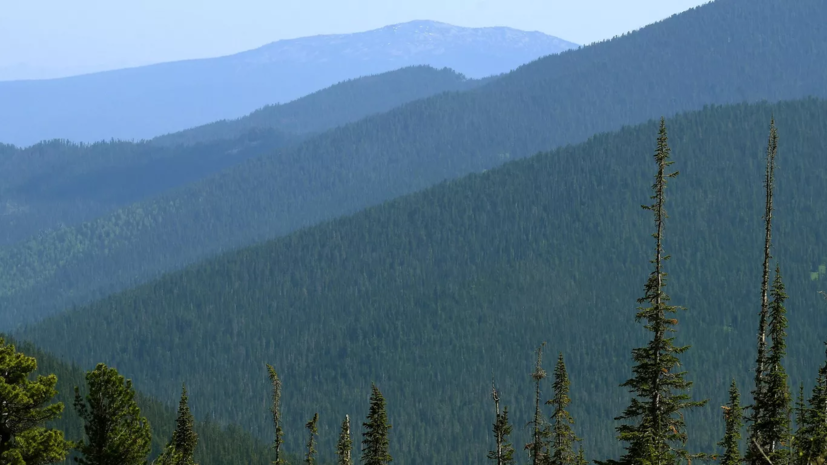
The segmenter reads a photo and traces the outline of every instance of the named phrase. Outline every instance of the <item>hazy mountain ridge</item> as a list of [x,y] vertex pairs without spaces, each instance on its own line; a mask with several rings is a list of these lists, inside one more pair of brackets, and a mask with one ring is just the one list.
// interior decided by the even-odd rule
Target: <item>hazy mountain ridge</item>
[[409,65],[430,65],[438,68],[449,67],[470,77],[502,73],[542,56],[570,49],[575,45],[550,36],[501,28],[487,28],[476,31],[424,20],[366,32],[334,36],[320,36],[281,41],[253,50],[223,57],[173,62],[58,79],[0,82],[0,101],[6,102],[0,109],[0,141],[24,145],[47,139],[59,138],[85,142],[111,139],[144,139],[224,119],[239,117],[265,105],[290,101],[347,79],[386,72]]
[[799,98],[810,95],[827,97],[827,30],[827,4],[819,0],[800,0],[793,5],[775,0],[718,0],[616,39],[541,59],[471,91],[448,93],[413,102],[311,138],[292,148],[246,161],[211,178],[145,202],[131,205],[106,217],[30,241],[0,253],[0,263],[14,263],[15,273],[6,272],[0,282],[8,299],[1,304],[7,325],[31,320],[151,278],[219,252],[278,236],[471,173],[482,171],[549,148],[580,142],[597,132],[607,131],[662,115],[703,108],[706,104]]

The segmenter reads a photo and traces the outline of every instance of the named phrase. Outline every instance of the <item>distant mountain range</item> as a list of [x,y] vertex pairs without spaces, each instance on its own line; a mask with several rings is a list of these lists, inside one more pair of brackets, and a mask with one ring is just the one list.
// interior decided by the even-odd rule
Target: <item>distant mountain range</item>
[[223,119],[238,117],[265,105],[290,101],[341,81],[418,64],[452,68],[469,77],[480,77],[503,73],[543,56],[571,49],[578,45],[538,32],[528,32],[507,28],[466,28],[430,21],[415,21],[361,33],[317,36],[275,42],[256,49],[224,57],[173,62],[58,79],[0,82],[0,141],[20,145],[29,145],[43,140],[57,138],[88,142],[106,139],[143,139]]

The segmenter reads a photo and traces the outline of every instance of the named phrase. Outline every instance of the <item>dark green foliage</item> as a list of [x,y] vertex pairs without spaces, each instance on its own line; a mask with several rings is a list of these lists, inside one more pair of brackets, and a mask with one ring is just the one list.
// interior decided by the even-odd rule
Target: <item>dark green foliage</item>
[[196,448],[198,441],[198,436],[194,428],[194,419],[189,409],[186,386],[182,387],[182,394],[178,409],[178,413],[176,421],[176,427],[170,442],[165,449],[161,456],[155,463],[159,465],[195,465],[194,457]]
[[151,435],[149,423],[141,414],[140,409],[134,400],[134,393],[131,380],[127,380],[114,369],[100,363],[94,370],[87,373],[86,377],[87,393],[85,397],[81,396],[79,387],[75,389],[75,409],[84,422],[85,439],[77,443],[77,448],[82,456],[75,461],[84,465],[134,465],[145,464],[150,450]]
[[389,432],[392,427],[388,421],[386,409],[386,401],[377,386],[374,383],[371,388],[370,405],[370,409],[367,417],[367,421],[363,424],[364,431],[363,433],[361,462],[367,465],[387,465],[393,461],[390,452]]
[[723,407],[724,413],[725,434],[721,442],[717,443],[725,450],[720,459],[720,465],[740,465],[742,461],[739,443],[741,439],[741,430],[743,426],[743,409],[741,404],[739,391],[735,380],[733,380],[729,390],[729,400],[726,406]]
[[498,465],[511,464],[514,462],[514,447],[508,439],[512,432],[512,427],[509,422],[508,417],[508,408],[504,407],[502,412],[500,411],[499,404],[500,399],[498,391],[492,381],[492,396],[495,406],[495,420],[492,431],[495,439],[495,448],[488,453],[487,457]]
[[341,430],[336,450],[337,460],[337,465],[353,465],[352,456],[352,443],[350,431],[350,423],[349,416],[346,416],[341,428]]
[[544,419],[540,408],[541,382],[546,377],[546,373],[542,366],[542,352],[545,342],[537,350],[537,356],[535,366],[531,376],[535,386],[534,409],[534,414],[531,424],[532,432],[531,441],[525,447],[529,452],[529,456],[533,465],[539,465],[544,463],[548,460],[549,452],[550,433],[549,426]]
[[[268,451],[266,445],[255,439],[248,433],[235,426],[224,427],[212,422],[196,422],[195,427],[201,439],[196,450],[196,461],[201,465],[231,465],[268,464]],[[74,397],[73,387],[85,383],[85,372],[77,366],[65,363],[27,343],[23,342],[18,347],[36,358],[38,363],[37,373],[57,375],[57,400],[64,404],[72,404]],[[165,441],[173,435],[176,422],[176,414],[174,410],[155,400],[136,392],[135,401],[151,424],[153,441],[151,457],[156,457],[165,447]],[[50,426],[65,433],[66,437],[76,441],[83,437],[83,421],[73,409],[67,409],[60,418],[50,422]]]
[[272,386],[272,404],[271,411],[274,430],[274,438],[273,447],[275,458],[272,465],[280,465],[287,464],[282,452],[283,436],[281,406],[281,381],[272,365],[267,364],[268,375]]
[[818,376],[809,401],[809,406],[801,416],[802,420],[798,427],[796,435],[798,456],[794,463],[806,465],[822,465],[827,462],[827,362],[818,370]]
[[318,433],[318,413],[315,413],[313,418],[305,425],[309,433],[309,438],[306,446],[307,450],[305,457],[305,465],[316,465],[316,444]]
[[32,379],[30,375],[38,368],[36,359],[16,350],[15,346],[0,336],[0,463],[14,465],[38,465],[60,462],[66,457],[69,449],[69,443],[65,441],[63,432],[46,427],[47,423],[60,417],[64,407],[60,402],[52,402],[56,394],[57,377],[53,374]]
[[[589,459],[620,456],[610,419],[627,405],[628,397],[616,386],[629,377],[629,351],[646,337],[629,315],[628,304],[637,298],[640,277],[650,274],[651,218],[639,212],[651,182],[651,153],[657,120],[456,181],[255,247],[232,252],[23,330],[18,335],[85,367],[103,359],[131,376],[139,389],[173,406],[185,379],[194,416],[242,426],[265,442],[272,443],[271,384],[261,370],[266,362],[276,365],[285,384],[282,400],[286,451],[302,451],[307,412],[320,412],[319,459],[332,461],[342,417],[364,418],[372,378],[392,403],[394,463],[484,463],[491,446],[490,380],[495,372],[501,392],[507,392],[513,444],[530,443],[530,431],[521,427],[533,418],[534,385],[528,382],[536,341],[554,341],[554,350],[565,352],[569,376],[577,383],[577,398],[570,406]],[[742,387],[752,384],[756,321],[744,304],[757,299],[763,235],[764,190],[758,180],[765,174],[766,125],[773,113],[782,122],[784,162],[778,176],[775,254],[784,258],[790,320],[787,370],[791,380],[811,382],[822,361],[811,350],[824,339],[822,288],[808,277],[814,263],[824,263],[827,214],[823,202],[827,171],[823,160],[827,102],[809,100],[784,103],[714,107],[670,119],[670,145],[681,164],[681,178],[669,186],[670,217],[666,248],[671,252],[669,289],[674,301],[691,309],[681,321],[679,340],[694,347],[681,361],[693,377],[697,398],[724,398],[733,376]],[[718,405],[697,410],[687,415],[692,450],[712,451],[724,431]],[[150,417],[155,428],[174,424],[174,415],[161,423]],[[361,439],[361,421],[353,423],[353,437]],[[210,447],[202,425],[200,446]],[[152,431],[166,441],[173,431]],[[232,382],[215,382],[216,372]]]
[[768,333],[772,344],[767,356],[767,368],[762,413],[759,424],[761,441],[765,444],[764,451],[769,457],[772,464],[785,464],[789,460],[791,400],[787,374],[783,364],[786,353],[786,330],[788,326],[784,302],[787,298],[779,267],[776,267],[769,306],[769,329]]
[[750,424],[748,445],[746,457],[747,462],[754,465],[765,462],[764,452],[770,450],[771,444],[765,437],[764,427],[766,414],[765,410],[769,401],[766,373],[768,369],[767,352],[767,328],[769,317],[769,296],[770,264],[772,248],[772,225],[776,159],[778,151],[778,135],[774,117],[771,122],[769,139],[766,154],[766,166],[764,179],[765,197],[764,216],[764,237],[763,260],[761,288],[761,307],[759,315],[759,323],[754,382],[755,386],[752,392],[753,398],[749,420]]
[[657,172],[653,186],[652,204],[642,206],[653,213],[655,230],[655,253],[650,262],[653,267],[645,286],[645,295],[637,301],[648,306],[639,308],[635,318],[638,322],[642,321],[651,338],[646,346],[633,349],[633,377],[621,385],[628,388],[633,397],[630,404],[617,419],[625,423],[617,427],[619,440],[626,443],[626,452],[618,463],[632,465],[671,465],[691,458],[685,447],[688,440],[685,421],[685,411],[702,406],[706,402],[692,402],[688,393],[692,383],[686,380],[678,356],[688,351],[688,346],[676,346],[672,334],[676,332],[677,320],[671,316],[680,308],[669,304],[670,298],[665,292],[666,276],[663,263],[671,257],[665,255],[663,246],[665,222],[667,216],[665,205],[667,180],[677,176],[678,172],[666,172],[672,164],[665,121],[661,119],[654,159],[657,165]]
[[[570,388],[570,382],[562,353],[560,353],[555,367],[553,389],[554,397],[545,403],[552,406],[553,410],[551,417],[551,441],[552,451],[548,463],[552,465],[578,465],[578,455],[575,451],[574,445],[581,440],[575,434],[573,429],[574,419],[567,409],[571,401],[569,394]],[[580,455],[584,452],[581,446]]]
[[[0,282],[14,290],[15,319],[42,315],[44,295],[52,296],[54,308],[82,304],[99,295],[136,284],[219,252],[285,234],[471,173],[477,173],[537,152],[584,141],[597,132],[613,130],[660,115],[700,109],[707,104],[827,96],[827,44],[820,32],[827,19],[827,5],[821,0],[719,0],[615,39],[532,62],[495,81],[472,91],[446,93],[405,105],[322,134],[288,150],[273,151],[267,156],[251,159],[212,178],[122,209],[88,223],[56,231],[14,247],[0,258],[0,270],[17,269],[17,275],[1,277]],[[729,147],[743,155],[742,145]],[[703,144],[708,137],[701,135],[695,144]]]

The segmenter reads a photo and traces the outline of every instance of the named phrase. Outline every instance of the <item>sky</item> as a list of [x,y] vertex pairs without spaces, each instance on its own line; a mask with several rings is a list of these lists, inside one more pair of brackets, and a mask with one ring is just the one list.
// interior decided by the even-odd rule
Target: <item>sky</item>
[[434,20],[467,27],[506,26],[523,30],[538,31],[580,44],[587,44],[633,30],[703,3],[708,0],[363,0],[138,0],[124,1],[100,0],[0,0],[0,80],[51,77],[185,59],[221,56],[251,49],[277,40],[324,34],[359,32],[417,19]]

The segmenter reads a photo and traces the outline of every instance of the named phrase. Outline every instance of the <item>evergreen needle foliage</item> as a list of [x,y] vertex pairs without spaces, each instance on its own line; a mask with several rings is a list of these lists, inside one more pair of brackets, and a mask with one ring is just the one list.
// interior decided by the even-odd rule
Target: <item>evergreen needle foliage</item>
[[318,426],[318,413],[314,413],[314,417],[304,426],[308,429],[309,437],[307,444],[307,452],[305,458],[305,465],[316,465],[316,441],[318,433],[317,424]]
[[194,430],[194,419],[189,408],[186,386],[183,385],[181,399],[179,403],[178,414],[176,421],[176,428],[173,433],[172,439],[156,462],[156,464],[163,465],[195,465],[194,457],[195,451],[198,441],[198,437]]
[[786,352],[786,330],[787,326],[786,311],[784,303],[787,298],[779,266],[776,267],[774,280],[771,291],[771,301],[769,305],[769,335],[772,344],[767,357],[767,368],[763,405],[761,409],[763,417],[759,419],[761,437],[767,446],[764,451],[771,459],[772,464],[785,464],[789,460],[791,399],[788,383],[788,378],[783,362]]
[[386,410],[386,402],[379,388],[374,384],[372,384],[372,391],[370,399],[370,407],[367,420],[363,425],[364,429],[361,461],[366,465],[386,465],[392,462],[392,457],[389,451],[389,430],[393,427],[388,421]]
[[766,462],[760,450],[768,450],[769,443],[763,436],[762,423],[765,416],[764,410],[767,404],[767,381],[765,376],[767,369],[767,328],[769,316],[769,289],[772,234],[773,201],[774,191],[776,158],[778,150],[778,135],[774,117],[772,117],[766,155],[766,163],[764,184],[765,190],[765,205],[763,218],[765,222],[761,293],[761,307],[759,315],[758,345],[754,379],[753,402],[749,419],[750,425],[748,447],[746,457],[747,462],[754,465]]
[[[553,451],[547,463],[551,465],[576,465],[579,459],[574,447],[575,443],[580,441],[573,430],[574,419],[567,409],[571,401],[569,394],[570,388],[570,382],[562,353],[560,352],[554,373],[554,382],[553,387],[554,397],[546,403],[552,405],[554,410],[551,417],[552,429],[552,441]],[[580,454],[584,452],[581,447]]]
[[677,176],[678,172],[666,173],[672,164],[665,121],[662,117],[654,158],[657,165],[651,205],[642,206],[653,213],[655,226],[655,256],[650,262],[655,266],[645,285],[645,295],[637,301],[648,306],[638,308],[636,320],[645,322],[644,328],[651,333],[651,341],[644,347],[633,349],[633,377],[623,384],[633,395],[631,402],[622,415],[615,419],[626,423],[617,428],[619,439],[627,444],[625,453],[619,462],[613,461],[606,462],[630,465],[674,465],[680,460],[689,460],[693,457],[684,449],[688,438],[685,426],[684,411],[704,405],[705,401],[697,402],[691,401],[687,392],[693,384],[685,379],[686,372],[681,371],[678,356],[686,352],[689,346],[675,346],[673,336],[677,320],[669,317],[680,308],[669,304],[669,296],[665,293],[666,277],[663,266],[670,256],[664,255],[663,242],[665,221],[667,217],[665,206],[667,181]]
[[489,451],[487,457],[498,465],[512,464],[514,460],[514,446],[509,442],[508,438],[512,431],[512,428],[508,420],[508,410],[506,406],[501,413],[499,404],[500,398],[499,392],[492,381],[492,396],[495,406],[495,421],[493,425],[493,432],[496,444],[495,449]]
[[266,364],[272,387],[272,404],[271,411],[274,430],[274,439],[273,448],[275,455],[275,459],[272,465],[285,465],[286,461],[282,452],[283,437],[281,409],[280,405],[281,397],[281,381],[272,365]]
[[79,388],[75,388],[75,408],[83,421],[86,439],[77,443],[77,449],[83,455],[75,460],[82,465],[143,465],[150,450],[151,433],[148,421],[142,416],[139,408],[134,399],[134,393],[131,380],[126,380],[116,370],[101,363],[94,370],[87,373],[86,378],[88,392],[85,398],[81,396]]
[[809,407],[800,415],[803,420],[796,435],[799,446],[797,448],[799,454],[795,462],[804,465],[823,465],[827,460],[827,360],[824,365],[820,368],[816,382],[809,400]]
[[44,427],[45,423],[60,417],[64,407],[62,403],[49,403],[57,393],[56,389],[57,379],[56,375],[40,376],[33,380],[29,377],[37,368],[37,360],[17,351],[14,345],[6,343],[5,339],[0,338],[0,464],[11,464],[38,465],[58,462],[64,460],[69,448],[69,443],[64,440],[63,432]]
[[741,465],[741,456],[739,446],[739,442],[741,438],[741,430],[743,426],[743,409],[740,400],[740,395],[735,380],[733,380],[730,387],[729,394],[729,401],[727,405],[723,407],[724,412],[725,434],[722,441],[717,444],[725,449],[720,461],[721,465]]
[[533,419],[531,423],[532,429],[532,442],[526,445],[530,457],[533,465],[540,465],[547,461],[550,432],[546,423],[543,418],[540,407],[541,385],[541,381],[546,378],[546,373],[542,366],[542,352],[545,342],[537,350],[537,355],[535,368],[531,375],[535,383],[535,409]]
[[353,465],[352,458],[352,442],[350,432],[350,423],[349,416],[346,415],[345,420],[343,421],[339,438],[337,445],[336,453],[338,458],[337,461],[337,465]]

